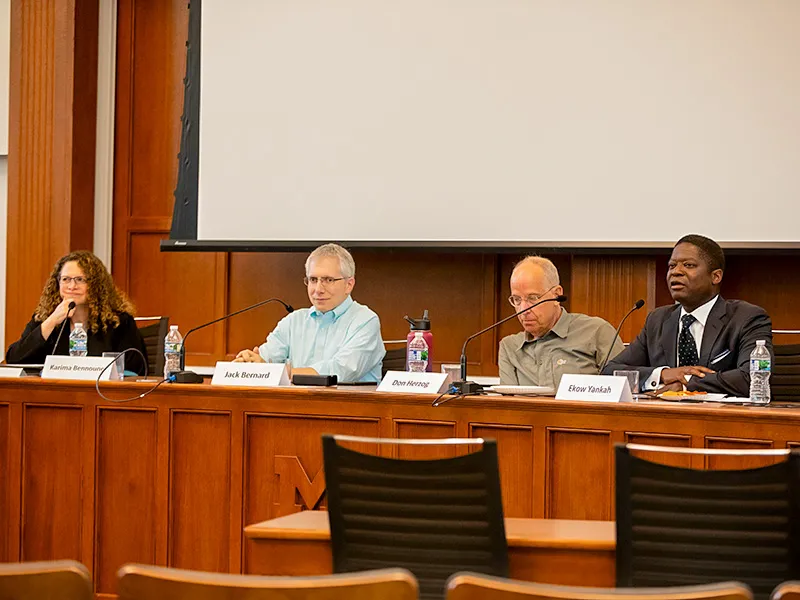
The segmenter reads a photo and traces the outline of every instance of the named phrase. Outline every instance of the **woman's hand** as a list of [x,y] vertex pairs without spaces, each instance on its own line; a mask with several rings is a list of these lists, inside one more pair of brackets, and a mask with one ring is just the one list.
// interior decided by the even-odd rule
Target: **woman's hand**
[[[75,309],[74,301],[70,299],[64,299],[47,318],[42,324],[41,328],[43,337],[45,340],[49,338],[55,328],[65,321]],[[74,305],[70,308],[70,304]]]

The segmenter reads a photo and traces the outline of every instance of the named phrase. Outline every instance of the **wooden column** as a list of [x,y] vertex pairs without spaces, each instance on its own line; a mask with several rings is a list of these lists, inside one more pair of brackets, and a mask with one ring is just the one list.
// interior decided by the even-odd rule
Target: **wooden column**
[[6,332],[9,340],[15,339],[34,310],[44,284],[55,262],[61,255],[76,249],[92,249],[93,241],[98,29],[98,0],[11,0],[8,204]]
[[631,255],[617,256],[603,255],[597,256],[581,255],[573,257],[571,277],[571,307],[573,311],[601,317],[616,327],[623,317],[639,299],[645,300],[646,306],[628,319],[620,333],[622,341],[631,342],[642,328],[648,312],[656,308],[656,259],[652,257]]

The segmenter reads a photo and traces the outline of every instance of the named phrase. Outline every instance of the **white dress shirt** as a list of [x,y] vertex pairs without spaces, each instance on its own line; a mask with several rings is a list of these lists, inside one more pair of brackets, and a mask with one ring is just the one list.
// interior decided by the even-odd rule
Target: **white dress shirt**
[[[677,335],[679,340],[683,327],[683,316],[689,314],[695,317],[695,321],[690,325],[690,331],[695,341],[698,356],[699,358],[705,326],[710,313],[719,296],[718,295],[713,298],[690,313],[681,306],[679,324]],[[661,366],[654,369],[651,375],[645,383],[644,390],[650,390],[657,389],[661,384],[661,372],[669,366]],[[678,363],[678,355],[676,349],[676,366]],[[687,376],[686,381],[688,382],[691,376]]]

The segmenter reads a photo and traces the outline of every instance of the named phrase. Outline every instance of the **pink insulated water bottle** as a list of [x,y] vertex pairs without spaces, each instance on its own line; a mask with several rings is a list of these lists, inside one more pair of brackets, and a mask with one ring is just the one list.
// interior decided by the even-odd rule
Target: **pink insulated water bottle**
[[433,354],[433,339],[430,322],[427,308],[421,319],[413,319],[407,316],[403,317],[410,323],[410,331],[407,337],[407,354],[406,371],[422,371],[431,372],[433,367],[432,352]]

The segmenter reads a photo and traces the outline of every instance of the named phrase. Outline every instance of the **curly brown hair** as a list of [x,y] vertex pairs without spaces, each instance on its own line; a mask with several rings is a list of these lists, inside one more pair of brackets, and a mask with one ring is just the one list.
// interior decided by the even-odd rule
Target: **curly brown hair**
[[134,316],[135,310],[134,306],[128,298],[115,284],[109,272],[97,256],[88,251],[74,251],[64,256],[56,263],[44,288],[34,315],[36,321],[43,322],[62,301],[60,293],[60,277],[63,266],[68,262],[74,261],[79,265],[87,280],[87,304],[89,315],[88,329],[95,334],[101,327],[104,332],[119,325],[120,321],[118,314],[124,312]]

